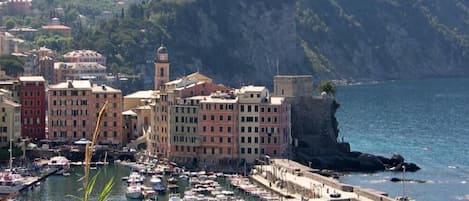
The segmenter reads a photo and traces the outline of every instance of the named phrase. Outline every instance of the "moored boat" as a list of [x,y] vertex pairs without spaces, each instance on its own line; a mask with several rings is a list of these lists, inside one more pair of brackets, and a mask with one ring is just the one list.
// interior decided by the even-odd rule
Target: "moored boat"
[[62,156],[55,156],[51,158],[47,164],[48,167],[52,168],[56,168],[59,170],[55,173],[59,175],[63,175],[63,173],[65,173],[69,172],[70,168],[70,162],[66,157]]
[[142,186],[140,184],[136,183],[132,183],[127,187],[126,192],[126,194],[125,194],[127,198],[138,199],[142,199],[143,197]]

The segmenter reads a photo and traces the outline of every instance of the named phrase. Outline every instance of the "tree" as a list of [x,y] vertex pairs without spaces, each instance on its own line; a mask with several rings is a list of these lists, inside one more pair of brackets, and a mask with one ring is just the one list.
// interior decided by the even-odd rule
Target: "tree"
[[321,81],[318,87],[318,91],[321,95],[322,92],[326,92],[328,94],[335,95],[336,91],[336,85],[330,80],[323,80],[325,81]]
[[16,25],[15,21],[14,21],[10,19],[5,22],[5,26],[7,30],[12,29],[16,26]]
[[0,68],[5,71],[7,75],[13,76],[17,76],[24,72],[23,65],[24,65],[23,61],[19,58],[15,56],[9,55],[4,55],[0,56]]

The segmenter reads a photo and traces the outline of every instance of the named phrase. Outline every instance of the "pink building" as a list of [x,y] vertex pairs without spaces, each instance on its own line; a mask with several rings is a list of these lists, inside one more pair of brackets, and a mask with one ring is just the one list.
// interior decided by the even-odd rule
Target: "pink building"
[[233,159],[238,159],[238,151],[239,147],[238,140],[238,99],[224,93],[219,95],[206,96],[200,103],[199,112],[199,133],[200,137],[199,158],[199,166],[210,166],[227,164]]
[[104,66],[106,66],[106,57],[96,51],[92,50],[73,50],[75,51],[68,52],[63,55],[64,62],[72,63],[87,62],[95,62],[100,64]]
[[88,80],[77,80],[58,83],[49,87],[48,98],[48,139],[73,141],[82,138],[91,139],[97,120],[99,111],[107,100],[108,104],[101,126],[101,131],[98,139],[100,143],[107,144],[122,144],[122,94],[120,90],[103,85],[97,85],[92,83]]
[[259,144],[260,148],[260,155],[268,155],[275,158],[281,157],[285,158],[289,157],[287,151],[290,140],[290,107],[285,101],[283,97],[270,97],[267,102],[259,104],[260,109],[259,114],[259,124],[260,130],[259,134],[260,140]]

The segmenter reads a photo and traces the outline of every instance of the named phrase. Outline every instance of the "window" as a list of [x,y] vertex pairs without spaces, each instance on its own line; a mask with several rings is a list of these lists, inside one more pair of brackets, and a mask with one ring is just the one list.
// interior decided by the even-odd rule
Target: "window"
[[231,137],[227,137],[227,142],[230,143],[231,143]]
[[214,115],[211,115],[211,119],[213,122],[214,118]]
[[160,76],[162,76],[163,78],[164,74],[164,68],[160,68]]
[[241,154],[244,154],[245,152],[245,148],[241,148]]
[[249,154],[251,154],[251,150],[253,149],[249,148],[247,150],[248,155]]
[[231,127],[227,127],[227,132],[230,133],[231,133]]
[[219,137],[219,142],[222,143],[223,143],[223,137]]
[[219,132],[223,132],[223,127],[220,126],[219,128]]
[[241,137],[241,143],[245,143],[245,137]]
[[223,116],[221,114],[219,117],[220,122],[221,121],[223,121]]
[[228,115],[227,118],[228,121],[231,121],[231,115]]
[[240,111],[243,112],[244,112],[244,105],[241,105],[240,107]]
[[212,137],[214,136],[210,137],[210,142],[214,143],[214,137]]
[[253,142],[251,141],[251,137],[246,138],[248,139],[248,143],[249,143]]

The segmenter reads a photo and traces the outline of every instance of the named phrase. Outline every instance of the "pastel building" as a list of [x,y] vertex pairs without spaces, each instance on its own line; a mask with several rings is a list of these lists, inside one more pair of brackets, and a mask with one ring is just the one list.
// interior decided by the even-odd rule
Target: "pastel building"
[[123,142],[122,137],[122,94],[120,90],[104,85],[97,85],[88,80],[74,80],[63,82],[49,86],[48,97],[48,139],[73,141],[82,138],[91,139],[97,120],[99,111],[106,101],[108,101],[108,105],[102,121],[101,129],[98,141],[103,144],[120,144]]
[[169,129],[170,137],[170,148],[169,152],[172,160],[179,162],[188,163],[196,163],[196,161],[198,154],[200,142],[199,138],[198,121],[199,123],[198,117],[199,103],[201,99],[200,97],[192,97],[188,98],[179,99],[175,105],[170,106],[170,125]]
[[65,53],[63,56],[64,62],[71,63],[90,62],[95,62],[100,64],[104,66],[106,66],[106,57],[96,51],[92,50],[76,50]]
[[83,79],[92,80],[95,82],[104,81],[106,78],[106,67],[96,62],[80,62],[76,63],[58,62],[54,62],[54,78],[53,83],[57,83],[69,80],[85,80]]
[[0,90],[0,147],[5,147],[9,145],[10,139],[15,141],[21,138],[21,105],[13,101],[10,96],[10,92],[6,90]]
[[269,95],[267,88],[262,86],[244,86],[238,90],[237,94],[239,99],[239,129],[240,157],[252,163],[256,159],[258,159],[260,154],[259,123],[259,107],[261,103],[266,102]]
[[61,24],[59,18],[53,18],[50,24],[42,26],[42,30],[43,32],[52,36],[57,35],[65,37],[71,37],[71,28],[67,26]]
[[291,109],[290,104],[287,104],[284,97],[276,97],[270,96],[267,101],[259,103],[259,146],[261,155],[268,155],[275,158],[288,158],[288,147],[291,142]]
[[25,137],[38,140],[45,139],[45,129],[46,97],[45,93],[46,89],[45,79],[41,76],[23,76],[19,77],[20,91],[20,102],[22,106],[21,109],[22,134],[24,138]]
[[226,93],[214,93],[213,95],[204,97],[204,99],[200,101],[199,114],[199,124],[200,146],[199,165],[204,166],[210,166],[223,164],[239,157],[239,132],[238,125],[239,127],[238,114],[238,100],[237,98]]

